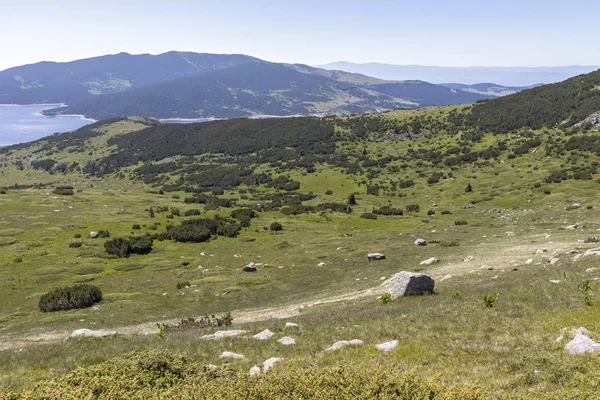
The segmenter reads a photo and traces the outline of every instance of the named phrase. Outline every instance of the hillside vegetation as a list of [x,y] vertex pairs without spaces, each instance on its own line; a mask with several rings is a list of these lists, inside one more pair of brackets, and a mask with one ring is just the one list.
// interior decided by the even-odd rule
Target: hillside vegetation
[[[188,125],[165,125],[151,119],[131,117],[102,121],[78,131],[0,150],[0,392],[7,398],[47,398],[58,392],[65,398],[215,397],[346,398],[490,398],[569,399],[594,398],[600,389],[597,354],[571,356],[564,348],[575,328],[586,327],[592,339],[600,339],[598,254],[600,133],[588,126],[521,128],[505,133],[485,130],[471,121],[471,111],[481,105],[436,107],[360,116],[261,120],[240,119]],[[380,283],[402,270],[427,273],[436,281],[435,294],[388,300]],[[101,295],[71,310],[41,312],[39,302],[81,284]],[[273,358],[282,358],[272,370],[250,378],[249,369]],[[66,338],[81,327],[107,333],[105,338]],[[342,340],[363,342],[335,351],[324,350]],[[220,339],[209,335],[232,329],[246,331]],[[385,353],[375,346],[397,340],[397,348]],[[259,341],[252,336],[269,329],[273,338]],[[384,253],[385,259],[368,262],[368,253]],[[242,354],[243,358],[223,358],[223,352]],[[414,244],[424,238],[426,247]]]

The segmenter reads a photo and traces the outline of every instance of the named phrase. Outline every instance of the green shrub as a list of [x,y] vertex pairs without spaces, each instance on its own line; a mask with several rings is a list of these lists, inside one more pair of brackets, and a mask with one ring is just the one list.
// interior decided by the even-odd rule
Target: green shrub
[[443,215],[450,215],[452,214],[451,211],[447,210],[444,210],[440,213]]
[[142,255],[150,253],[152,251],[153,241],[151,238],[144,236],[139,236],[135,237],[125,238],[121,237],[115,238],[104,243],[105,251],[109,254],[114,255],[120,258],[126,258],[133,254],[137,254]]
[[100,230],[96,233],[98,233],[98,238],[106,238],[110,237],[110,232],[107,230]]
[[380,300],[381,304],[387,304],[391,302],[392,300],[392,295],[389,293],[385,293],[381,296]]
[[233,320],[231,313],[229,313],[219,316],[209,315],[198,318],[191,318],[183,319],[176,324],[157,324],[158,328],[162,328],[166,332],[171,332],[184,331],[194,329],[202,329],[215,327],[230,326]]
[[375,220],[377,219],[377,215],[373,213],[364,213],[360,215],[360,218],[365,219],[371,220]]
[[486,294],[488,295],[484,296],[484,303],[487,307],[491,308],[497,300],[499,296],[499,293],[498,292],[491,294]]
[[373,208],[373,214],[380,215],[387,215],[385,216],[392,215],[403,215],[403,210],[399,208],[395,208],[389,205],[385,205],[387,206],[383,206],[378,209]]
[[282,231],[283,229],[283,227],[281,223],[277,222],[273,222],[272,224],[271,222],[269,229],[274,232],[278,231]]
[[142,227],[138,224],[134,224],[133,226],[132,224],[132,230],[140,230],[141,228]]
[[71,242],[70,244],[69,242],[69,247],[72,248],[78,248],[82,247],[83,243],[81,242]]
[[458,220],[454,221],[454,223],[456,226],[461,226],[468,225],[468,222],[464,220]]
[[200,210],[196,209],[189,209],[191,210],[187,210],[184,212],[184,216],[188,217],[189,216],[196,216],[201,214]]
[[53,191],[52,193],[54,194],[61,195],[73,195],[74,193],[73,186],[57,186]]
[[50,312],[84,308],[88,307],[102,300],[102,292],[98,287],[90,285],[84,284],[63,288],[58,288],[41,296],[39,300],[39,309],[43,312]]
[[416,213],[420,211],[420,205],[416,204],[408,204],[410,205],[406,205],[406,210],[409,212],[414,212]]
[[191,286],[189,281],[179,281],[181,282],[177,282],[176,287],[178,289],[183,289],[187,287]]
[[357,205],[357,203],[356,198],[354,194],[351,194],[348,198],[347,204],[348,203],[350,205]]

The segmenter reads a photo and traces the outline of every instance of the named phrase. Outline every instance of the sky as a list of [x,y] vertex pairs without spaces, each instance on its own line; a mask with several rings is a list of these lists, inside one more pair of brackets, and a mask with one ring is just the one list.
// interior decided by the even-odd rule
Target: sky
[[373,0],[212,0],[0,0],[0,70],[15,66],[42,61],[67,61],[120,52],[157,54],[172,50],[214,53],[241,53],[272,61],[317,65],[338,61],[454,66],[537,66],[600,65],[600,23],[600,0]]

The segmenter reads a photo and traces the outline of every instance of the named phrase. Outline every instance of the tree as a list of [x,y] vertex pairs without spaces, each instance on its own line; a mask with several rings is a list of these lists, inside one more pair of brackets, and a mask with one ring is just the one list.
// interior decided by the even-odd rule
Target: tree
[[465,192],[472,192],[473,190],[473,189],[470,183],[469,182],[466,188],[465,187]]
[[351,205],[357,205],[356,199],[354,194],[351,194],[348,198],[348,204]]

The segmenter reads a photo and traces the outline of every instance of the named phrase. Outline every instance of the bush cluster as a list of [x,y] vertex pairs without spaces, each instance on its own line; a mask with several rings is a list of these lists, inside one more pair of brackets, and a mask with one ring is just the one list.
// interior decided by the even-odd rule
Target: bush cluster
[[139,236],[133,237],[126,238],[122,237],[114,238],[104,243],[105,251],[109,254],[114,255],[120,258],[126,258],[133,254],[137,254],[142,255],[150,253],[152,251],[153,241],[151,238],[144,236]]
[[102,292],[98,287],[85,284],[62,288],[58,288],[41,296],[39,300],[39,309],[43,312],[50,312],[84,308],[88,307],[102,300]]

